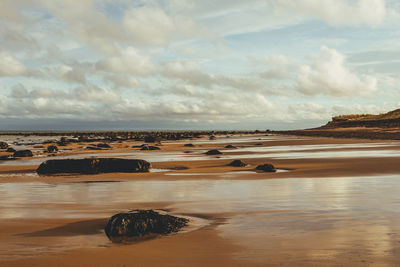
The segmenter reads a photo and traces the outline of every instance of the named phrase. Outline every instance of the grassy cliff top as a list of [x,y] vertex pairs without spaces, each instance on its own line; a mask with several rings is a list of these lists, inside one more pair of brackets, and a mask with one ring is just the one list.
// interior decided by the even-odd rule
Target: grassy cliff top
[[378,120],[395,119],[399,119],[400,117],[400,109],[396,109],[387,113],[383,113],[378,115],[368,114],[360,114],[342,115],[331,118],[333,122],[352,121],[361,121]]

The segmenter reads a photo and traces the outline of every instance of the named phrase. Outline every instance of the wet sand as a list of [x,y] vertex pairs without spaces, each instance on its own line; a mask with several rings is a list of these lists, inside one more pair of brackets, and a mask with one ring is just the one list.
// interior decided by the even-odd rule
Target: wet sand
[[[140,151],[132,146],[141,142],[112,143],[113,149],[98,151],[89,151],[84,148],[86,144],[75,144],[65,147],[55,158],[106,156],[149,159],[156,172],[136,174],[120,174],[38,176],[34,172],[40,162],[49,158],[47,154],[0,163],[0,266],[196,266],[263,266],[267,265],[306,266],[336,265],[369,266],[395,266],[399,264],[400,237],[397,189],[400,170],[400,142],[388,141],[278,136],[259,135],[225,138],[163,142],[160,151]],[[131,244],[111,244],[102,229],[110,215],[137,208],[165,209],[177,215],[189,215],[204,220],[190,231]],[[276,173],[261,173],[254,170],[257,164],[272,163],[281,171]],[[242,168],[225,166],[234,159],[241,159],[250,165]],[[220,157],[203,155],[208,149],[218,149],[224,152]],[[227,144],[235,145],[239,149],[224,149]],[[195,147],[183,147],[184,143],[193,143]]]

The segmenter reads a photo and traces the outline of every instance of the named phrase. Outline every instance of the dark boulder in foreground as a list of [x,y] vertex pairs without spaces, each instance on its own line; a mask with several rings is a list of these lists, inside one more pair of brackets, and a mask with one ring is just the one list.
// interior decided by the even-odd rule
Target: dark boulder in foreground
[[167,234],[177,232],[188,223],[188,219],[176,217],[174,216],[161,214],[152,210],[135,210],[128,213],[120,213],[111,217],[105,227],[105,232],[111,241],[122,241],[127,238],[138,237],[153,234]]
[[32,151],[30,150],[18,150],[20,151],[15,151],[13,155],[13,157],[32,157],[33,155]]
[[230,149],[235,149],[238,147],[231,145],[226,145],[225,148]]
[[229,166],[238,167],[245,167],[247,164],[240,160],[235,160],[228,164]]
[[208,151],[204,154],[209,155],[219,155],[223,153],[218,150],[210,150]]
[[58,148],[56,145],[51,145],[47,147],[46,151],[49,153],[53,153],[58,152],[59,149]]
[[7,149],[8,148],[8,144],[6,142],[0,141],[0,149]]
[[266,172],[276,172],[276,171],[275,167],[271,164],[261,164],[263,165],[259,165],[255,168],[258,170],[260,170]]
[[120,172],[125,172],[129,173],[136,172],[148,172],[151,167],[150,163],[144,160],[136,159],[103,158],[88,158],[86,159],[68,159],[52,160],[48,160],[42,163],[37,169],[37,173],[42,174],[72,173],[91,174],[105,173]]

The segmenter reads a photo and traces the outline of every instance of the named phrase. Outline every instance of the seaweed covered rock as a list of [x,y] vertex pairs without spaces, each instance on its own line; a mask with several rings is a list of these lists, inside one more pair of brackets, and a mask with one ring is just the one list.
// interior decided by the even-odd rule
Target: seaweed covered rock
[[238,167],[245,167],[247,164],[240,160],[233,160],[232,162],[228,164],[229,166]]
[[51,145],[47,147],[46,151],[49,153],[53,153],[58,152],[59,149],[58,148],[56,145]]
[[138,237],[153,234],[168,234],[173,232],[177,232],[188,223],[188,219],[162,214],[152,210],[134,210],[127,213],[120,213],[111,217],[105,227],[105,232],[109,239],[113,241],[120,241],[126,238]]
[[210,150],[208,151],[204,154],[209,155],[219,155],[223,153],[218,150]]
[[17,150],[19,151],[15,151],[13,155],[13,157],[32,157],[33,155],[32,151],[30,150]]
[[238,147],[231,145],[226,145],[225,148],[230,149],[235,149]]
[[151,167],[150,163],[144,160],[136,159],[103,158],[88,158],[84,159],[70,159],[48,160],[42,163],[37,169],[37,173],[42,174],[72,173],[91,174],[121,172],[133,173],[140,172],[148,172]]
[[7,149],[8,148],[8,144],[6,142],[0,141],[0,149]]
[[276,172],[276,171],[275,167],[271,164],[261,164],[263,165],[259,165],[255,168],[258,170],[260,170],[266,172]]

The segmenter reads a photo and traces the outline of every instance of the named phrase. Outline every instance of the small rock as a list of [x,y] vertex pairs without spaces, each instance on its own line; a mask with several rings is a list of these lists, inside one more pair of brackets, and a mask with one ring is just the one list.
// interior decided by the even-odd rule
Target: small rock
[[194,147],[194,145],[190,143],[188,144],[184,144],[185,147]]
[[245,164],[243,161],[239,160],[235,160],[228,164],[229,166],[238,167],[244,167],[248,164]]
[[261,164],[263,165],[259,165],[255,168],[258,170],[260,170],[266,172],[276,172],[276,171],[275,167],[271,164]]
[[217,155],[224,154],[218,150],[210,150],[205,153],[207,155]]
[[8,148],[8,144],[6,142],[0,141],[0,149],[7,149]]
[[112,147],[108,144],[104,143],[101,143],[97,144],[97,147],[102,148],[110,148]]
[[59,149],[58,148],[56,145],[51,145],[49,146],[48,146],[46,151],[49,153],[53,153],[58,152]]
[[33,155],[32,151],[30,150],[18,150],[20,151],[15,151],[13,155],[13,157],[32,157]]
[[235,149],[238,147],[231,145],[226,145],[225,148],[230,149]]
[[86,148],[86,149],[93,150],[101,150],[103,149],[99,147],[89,146],[87,147]]

